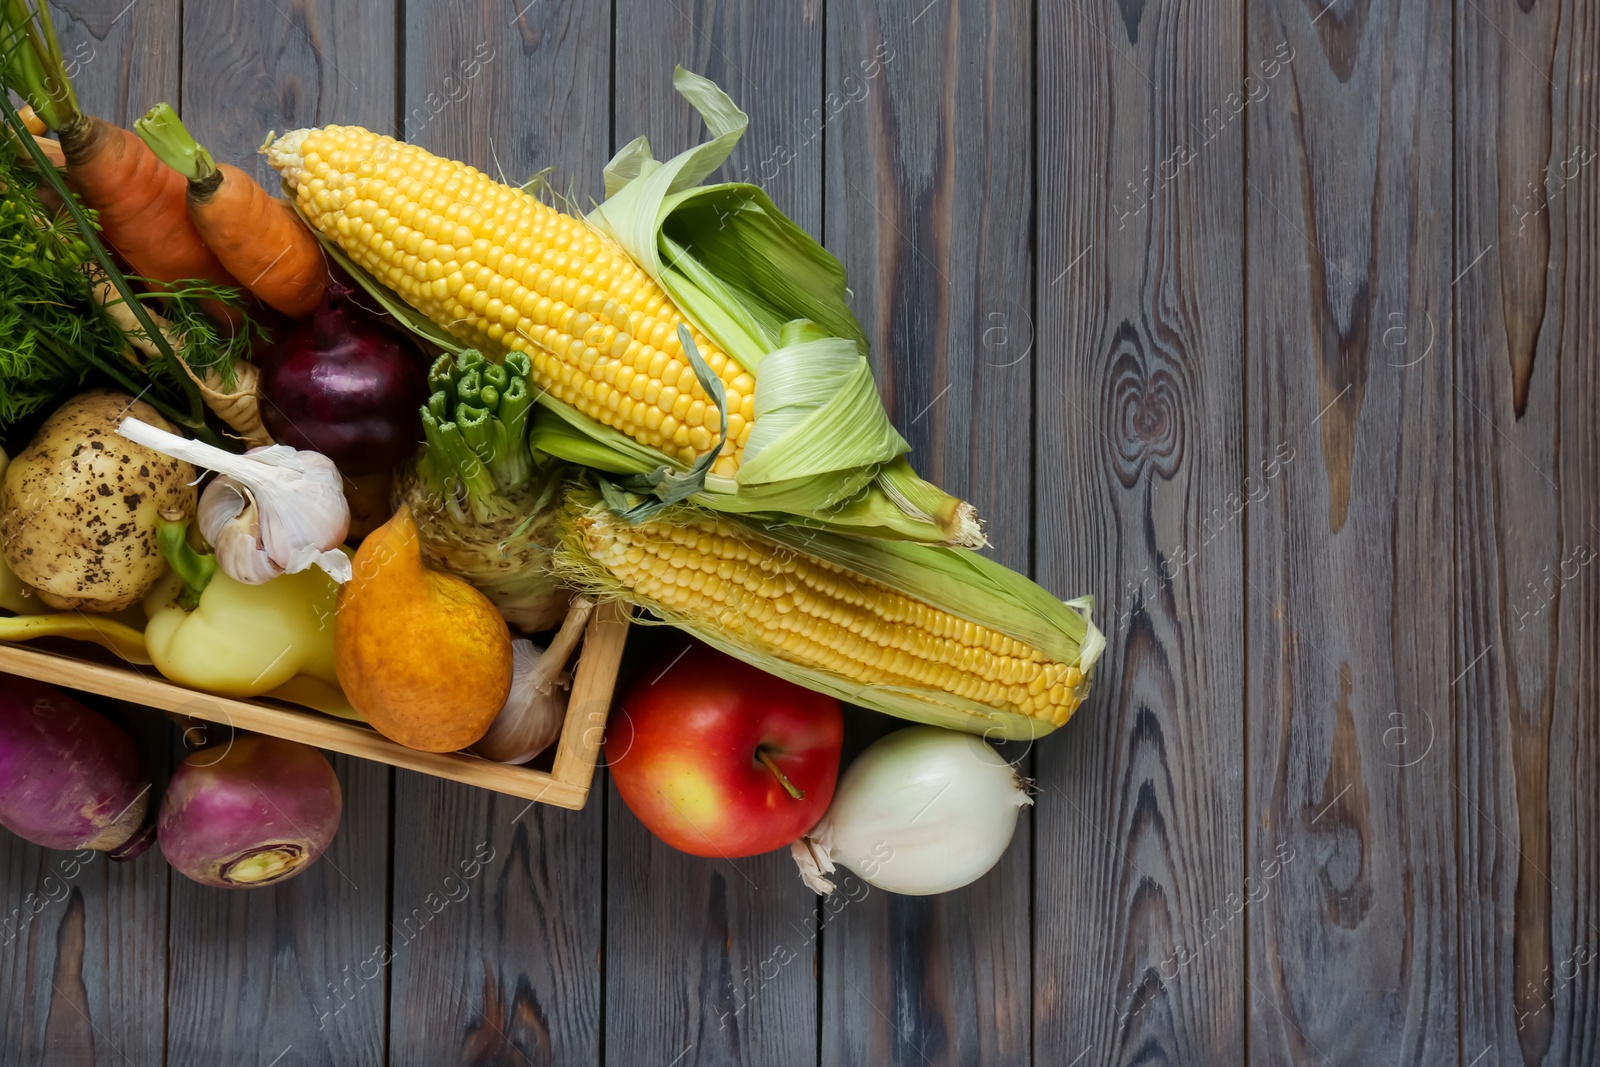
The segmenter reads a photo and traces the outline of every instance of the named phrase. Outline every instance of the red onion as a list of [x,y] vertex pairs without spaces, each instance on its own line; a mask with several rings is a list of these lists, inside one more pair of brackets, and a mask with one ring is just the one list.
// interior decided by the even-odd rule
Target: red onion
[[250,888],[278,883],[299,874],[321,855],[338,831],[343,799],[337,777],[325,757],[313,747],[282,739],[239,733],[232,742],[195,752],[175,771],[159,812],[159,841],[168,862],[181,873],[202,884],[224,888]]
[[132,741],[122,729],[55,688],[33,680],[0,674],[0,824],[32,843],[59,850],[95,849],[108,852],[112,859],[125,860],[141,854],[155,838],[154,826],[148,817],[150,783],[140,772],[138,756]]
[[260,376],[259,389],[263,421],[276,442],[328,455],[345,475],[369,474],[388,469],[416,452],[422,441],[420,408],[427,400],[425,363],[412,343],[355,304],[352,289],[337,283],[329,287],[317,312],[279,345]]

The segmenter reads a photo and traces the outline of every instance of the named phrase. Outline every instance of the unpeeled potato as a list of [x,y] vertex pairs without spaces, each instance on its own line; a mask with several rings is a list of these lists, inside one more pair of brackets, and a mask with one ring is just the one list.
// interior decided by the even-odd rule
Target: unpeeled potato
[[353,561],[353,578],[341,590],[336,619],[335,650],[338,681],[351,704],[378,732],[407,747],[436,753],[461,750],[479,741],[504,705],[512,680],[512,648],[509,627],[491,602],[464,580],[423,566],[417,528],[409,507],[403,505],[391,519],[365,538]]
[[67,401],[43,424],[27,448],[6,466],[0,485],[0,548],[11,571],[53,609],[116,612],[135,604],[168,569],[156,538],[160,512],[169,508],[192,514],[196,505],[195,471],[190,465],[131,442],[115,432],[123,417],[132,417],[170,431],[174,429],[148,404],[108,390],[92,390]]

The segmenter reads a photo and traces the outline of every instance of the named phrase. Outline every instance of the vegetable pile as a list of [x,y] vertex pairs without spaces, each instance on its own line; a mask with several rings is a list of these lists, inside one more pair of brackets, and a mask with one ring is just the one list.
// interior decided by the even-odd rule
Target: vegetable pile
[[[0,602],[0,641],[82,640],[199,692],[282,701],[359,721],[405,747],[519,764],[549,757],[566,724],[570,666],[595,603],[618,600],[692,639],[623,694],[605,745],[622,799],[668,845],[706,856],[746,855],[791,845],[808,884],[826,893],[839,866],[892,893],[943,893],[981,876],[1004,852],[1028,791],[989,740],[1032,739],[1064,725],[1086,698],[1103,643],[1087,598],[1065,601],[974,551],[986,543],[976,509],[917,476],[880,400],[842,266],[753,184],[708,182],[747,128],[747,117],[714,83],[679,69],[674,84],[706,121],[708,141],[663,162],[640,137],[605,166],[607,199],[583,216],[466,165],[352,125],[288,131],[262,148],[283,182],[281,197],[208,152],[165,103],[124,131],[81,110],[43,2],[14,0],[0,8],[0,77],[43,125],[0,107],[0,445]],[[0,705],[0,823],[47,847],[111,849],[130,857],[156,837],[173,867],[208,886],[265,887],[301,872],[329,846],[341,816],[338,778],[313,748],[244,735],[189,757],[157,805],[119,728],[49,688],[22,682]],[[841,774],[843,702],[923,724],[880,739]]]

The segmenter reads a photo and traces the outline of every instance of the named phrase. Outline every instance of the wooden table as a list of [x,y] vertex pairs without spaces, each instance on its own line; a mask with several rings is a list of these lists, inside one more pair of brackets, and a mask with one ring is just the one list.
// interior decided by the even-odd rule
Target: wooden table
[[781,853],[735,863],[690,859],[655,842],[607,788],[581,814],[545,808],[379,766],[339,760],[347,808],[338,844],[310,873],[277,889],[224,894],[172,876],[156,854],[120,867],[0,841],[5,909],[41,892],[44,905],[0,951],[4,1064],[763,1064],[1595,1065],[1600,1057],[1600,529],[1600,334],[1599,12],[1585,0],[1337,1],[709,0],[68,0],[56,15],[85,105],[123,122],[168,99],[219,157],[249,165],[268,130],[342,121],[392,131],[517,181],[546,164],[586,204],[613,149],[644,133],[662,157],[698,139],[698,120],[670,87],[676,62],[723,83],[754,120],[725,173],[757,181],[846,262],[885,398],[924,473],[978,503],[999,557],[1063,596],[1095,591],[1110,642],[1093,698],[1068,727],[1021,754],[1038,796],[999,869],[969,889],[931,900],[871,893],[824,911]]

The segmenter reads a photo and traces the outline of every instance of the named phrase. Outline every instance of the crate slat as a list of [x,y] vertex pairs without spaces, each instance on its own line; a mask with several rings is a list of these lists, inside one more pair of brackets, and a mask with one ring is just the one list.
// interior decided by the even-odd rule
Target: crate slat
[[162,710],[179,713],[395,766],[538,802],[573,809],[583,808],[588,795],[629,626],[625,607],[615,603],[599,604],[588,624],[578,656],[568,710],[551,772],[492,762],[467,753],[430,753],[407,748],[387,739],[368,726],[312,712],[197,692],[134,669],[89,662],[59,653],[0,643],[0,671]]

